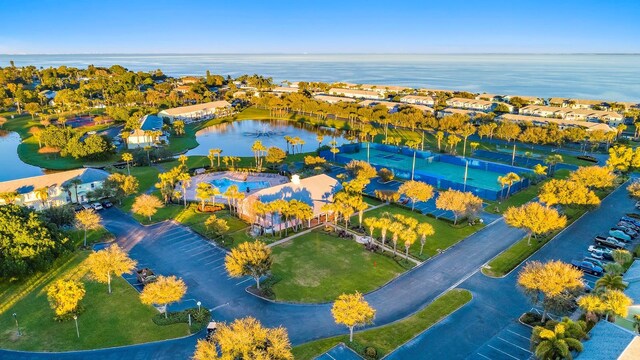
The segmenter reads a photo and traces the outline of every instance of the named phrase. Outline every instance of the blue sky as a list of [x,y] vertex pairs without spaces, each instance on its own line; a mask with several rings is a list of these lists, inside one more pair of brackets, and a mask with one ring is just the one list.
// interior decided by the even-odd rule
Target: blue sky
[[603,1],[577,0],[502,1],[498,0],[396,1],[303,0],[295,1],[223,1],[112,0],[106,1],[0,0],[0,13],[4,15],[0,25],[0,53],[314,53],[485,53],[490,52],[559,53],[588,52],[639,53],[640,16],[640,0]]

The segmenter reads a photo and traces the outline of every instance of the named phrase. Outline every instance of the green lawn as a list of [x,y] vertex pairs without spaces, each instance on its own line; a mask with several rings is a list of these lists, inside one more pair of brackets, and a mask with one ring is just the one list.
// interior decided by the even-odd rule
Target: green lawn
[[[131,167],[130,172],[132,176],[136,177],[139,183],[139,192],[143,193],[150,189],[154,188],[154,186],[158,181],[158,176],[159,172],[156,167],[148,166],[144,166],[140,167]],[[126,169],[119,171],[126,173]]]
[[[33,351],[63,351],[92,349],[135,344],[184,336],[189,334],[188,326],[184,324],[160,326],[154,324],[151,319],[157,312],[153,307],[140,304],[139,295],[123,278],[115,277],[112,283],[112,294],[108,294],[106,285],[88,280],[86,267],[82,264],[88,255],[89,251],[78,251],[57,260],[51,270],[37,274],[20,282],[8,283],[0,283],[0,348]],[[85,283],[86,294],[82,303],[85,309],[78,317],[80,336],[78,340],[73,320],[58,322],[53,319],[53,311],[49,306],[46,294],[46,287],[55,280],[68,278],[81,279]],[[17,336],[13,313],[17,314],[23,336]]]
[[272,274],[276,282],[272,288],[277,300],[300,302],[323,302],[332,301],[343,293],[350,293],[357,291],[364,293],[369,292],[381,286],[411,267],[413,263],[404,263],[404,260],[396,261],[387,256],[366,251],[362,245],[350,240],[341,239],[320,231],[314,231],[273,248],[274,262],[272,268]]
[[[436,219],[432,217],[413,212],[409,209],[393,204],[364,212],[364,220],[368,217],[380,217],[387,213],[392,215],[399,214],[417,219],[420,222],[426,222],[431,224],[434,228],[435,234],[427,238],[422,256],[420,253],[420,238],[410,247],[409,251],[410,255],[423,260],[428,258],[436,254],[438,249],[444,250],[449,247],[479,230],[485,225],[477,224],[473,226],[468,226],[467,224],[455,225],[447,221]],[[391,235],[388,231],[387,236],[387,245],[393,246],[390,240]],[[373,235],[377,238],[380,238],[380,230],[376,230]],[[358,223],[357,215],[351,220],[354,225]],[[399,242],[398,247],[400,251],[404,252],[404,246]]]
[[421,310],[406,318],[388,325],[359,332],[354,335],[354,344],[349,344],[348,334],[315,341],[294,347],[293,351],[295,359],[302,360],[311,360],[342,342],[357,349],[363,349],[367,347],[375,347],[379,358],[386,355],[443,319],[470,301],[473,297],[469,291],[461,289],[452,289]]

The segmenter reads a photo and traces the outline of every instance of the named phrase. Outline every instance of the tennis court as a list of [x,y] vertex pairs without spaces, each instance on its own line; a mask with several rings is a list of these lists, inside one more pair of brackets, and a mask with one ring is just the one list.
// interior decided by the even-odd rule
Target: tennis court
[[[463,184],[464,180],[465,166],[461,166],[449,163],[438,161],[438,155],[434,155],[426,158],[420,158],[416,157],[414,179],[424,173],[449,181]],[[369,162],[373,165],[397,169],[401,169],[408,173],[403,176],[400,174],[395,174],[400,177],[411,178],[410,174],[412,167],[413,157],[401,153],[393,154],[383,151],[375,149],[369,149]],[[505,173],[495,172],[487,169],[483,170],[472,167],[471,162],[467,174],[467,185],[492,190],[500,190],[501,188],[497,181],[498,177]],[[354,153],[346,153],[342,155],[351,159],[362,160],[367,161],[367,149]],[[473,158],[468,161],[474,162]]]
[[[320,155],[335,162],[345,164],[353,160],[366,161],[378,169],[386,168],[394,172],[396,179],[413,179],[425,182],[439,189],[452,189],[471,192],[484,199],[495,200],[501,197],[502,186],[498,183],[498,178],[510,172],[514,172],[521,175],[531,170],[472,158],[465,158],[444,154],[437,154],[427,151],[415,151],[407,148],[378,144],[371,144],[367,147],[360,144],[350,144],[341,146],[338,154],[334,155],[327,151],[321,151]],[[511,188],[511,194],[528,185],[528,179],[513,184]],[[415,155],[415,170],[412,175],[414,157]]]

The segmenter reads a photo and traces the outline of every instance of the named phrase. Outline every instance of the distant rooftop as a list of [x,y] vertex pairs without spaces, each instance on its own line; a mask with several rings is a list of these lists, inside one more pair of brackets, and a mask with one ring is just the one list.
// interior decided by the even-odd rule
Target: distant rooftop
[[640,342],[635,334],[630,331],[605,320],[600,320],[589,333],[590,339],[584,342],[584,349],[577,358],[579,360],[599,360],[634,359],[634,357],[629,357],[633,353],[637,353]]

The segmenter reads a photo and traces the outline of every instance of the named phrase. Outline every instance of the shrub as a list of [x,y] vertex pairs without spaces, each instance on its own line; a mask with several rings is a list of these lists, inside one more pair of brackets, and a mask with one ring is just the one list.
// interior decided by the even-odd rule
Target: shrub
[[215,206],[211,205],[205,205],[203,210],[202,205],[198,205],[197,210],[201,212],[211,212],[211,213],[219,211],[224,210],[224,205],[216,204]]
[[152,319],[155,324],[161,326],[169,325],[179,323],[188,323],[189,319],[189,314],[191,314],[191,318],[192,324],[190,330],[191,333],[195,333],[206,327],[211,318],[211,315],[209,310],[203,307],[199,312],[198,308],[192,308],[176,312],[168,312],[167,317],[162,313],[156,314]]
[[542,325],[541,320],[542,320],[542,316],[541,315],[536,313],[526,312],[520,317],[520,321],[528,325],[533,326],[540,326]]

